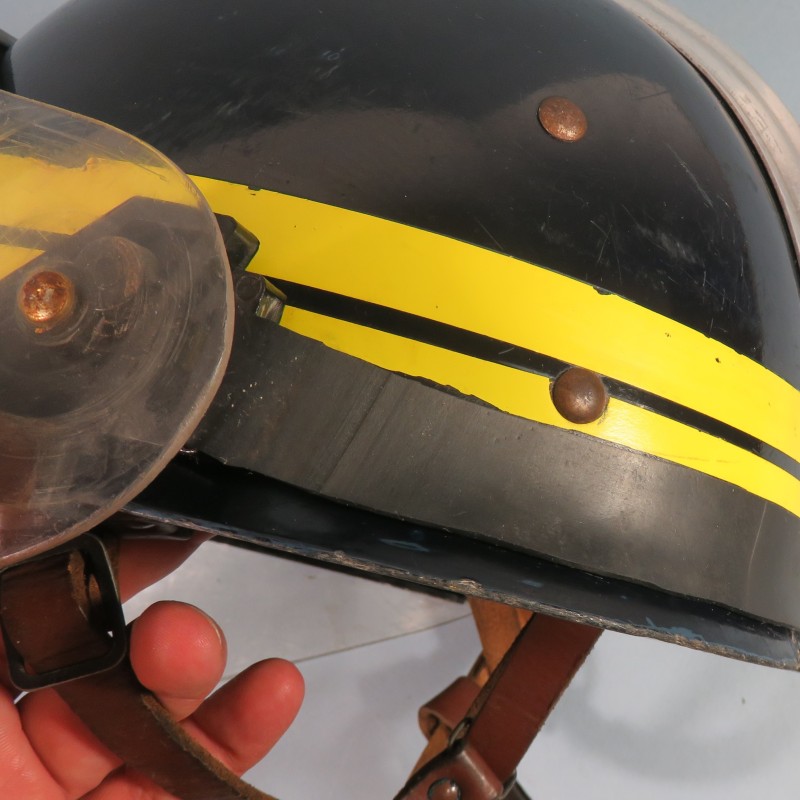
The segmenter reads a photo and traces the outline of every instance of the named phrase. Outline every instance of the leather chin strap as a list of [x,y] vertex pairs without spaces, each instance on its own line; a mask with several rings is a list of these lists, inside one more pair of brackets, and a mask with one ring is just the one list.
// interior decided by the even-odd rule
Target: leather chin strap
[[395,800],[526,800],[528,796],[515,782],[516,768],[553,708],[592,648],[602,630],[597,628],[528,612],[485,600],[471,599],[470,603],[484,651],[468,677],[459,678],[420,710],[420,725],[429,740],[410,780]]
[[[127,656],[127,638],[108,554],[95,536],[85,536],[64,547],[0,573],[0,614],[12,681],[22,690],[53,687],[98,738],[124,761],[125,766],[145,776],[181,800],[276,800],[242,781],[185,734],[159,702],[136,679]],[[524,612],[486,601],[471,602],[485,652],[469,678],[461,678],[421,710],[420,722],[430,741],[412,777],[395,800],[525,800],[526,796],[514,783],[515,769],[557,700],[600,634],[599,629]]]
[[459,677],[451,685],[421,708],[419,714],[420,726],[429,742],[415,765],[414,772],[447,748],[452,733],[463,718],[467,715],[481,688],[487,681],[491,673],[500,663],[515,640],[532,616],[531,612],[476,598],[470,598],[469,603],[481,642],[482,652],[467,677]]
[[40,688],[59,680],[53,687],[101,742],[124,761],[126,766],[146,776],[181,800],[275,800],[241,780],[190,738],[149,691],[137,681],[127,657],[127,639],[111,571],[101,563],[105,554],[97,538],[84,536],[69,546],[4,571],[0,577],[0,611],[12,679],[20,690]]

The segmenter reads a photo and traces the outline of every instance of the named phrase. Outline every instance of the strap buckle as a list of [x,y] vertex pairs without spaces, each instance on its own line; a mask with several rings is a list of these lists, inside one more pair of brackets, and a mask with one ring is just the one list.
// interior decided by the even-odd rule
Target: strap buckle
[[127,651],[127,634],[113,569],[106,549],[95,535],[85,534],[70,542],[20,564],[14,565],[0,572],[0,627],[5,645],[11,682],[21,691],[31,691],[87,677],[113,668],[121,662]]
[[503,784],[478,751],[462,738],[450,745],[447,750],[435,757],[416,773],[394,800],[460,800],[466,798],[477,800],[501,800],[506,796],[510,786]]
[[463,713],[462,721],[454,726],[446,749],[419,767],[395,800],[501,800],[513,797],[525,799],[525,793],[515,789],[515,769],[565,688],[581,665],[601,631],[583,624],[538,614],[531,616],[468,708],[464,709],[472,693],[460,682],[435,698],[429,707],[423,709],[423,726],[435,735],[437,726],[451,729],[455,714]]

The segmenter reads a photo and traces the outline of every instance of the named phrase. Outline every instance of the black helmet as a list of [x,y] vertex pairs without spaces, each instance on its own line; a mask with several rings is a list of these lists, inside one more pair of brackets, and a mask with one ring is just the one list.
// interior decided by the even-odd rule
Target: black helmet
[[[741,102],[764,93],[749,73],[711,55],[693,65],[678,52],[696,45],[691,34],[660,18],[661,35],[615,3],[590,0],[527,3],[351,3],[80,0],[10,47],[2,66],[6,89],[116,126],[150,144],[187,172],[215,213],[230,264],[232,293],[217,259],[202,259],[216,247],[151,209],[166,200],[145,187],[123,206],[108,203],[70,231],[0,219],[30,254],[0,284],[14,313],[5,315],[16,344],[0,357],[8,389],[1,394],[0,473],[30,476],[0,503],[13,535],[0,536],[1,555],[9,564],[68,540],[123,505],[140,516],[220,533],[289,552],[588,624],[639,633],[762,663],[797,669],[800,460],[796,187],[787,177],[798,139],[771,98]],[[47,328],[25,316],[25,298],[65,276],[79,299],[105,263],[138,277],[106,353],[73,341],[86,316],[73,311]],[[76,418],[96,420],[109,402],[118,412],[85,453],[58,438]],[[159,341],[174,342],[176,329],[187,361],[178,363],[141,335],[131,356],[129,331],[158,331]],[[211,399],[226,351],[226,296],[235,299],[234,343],[221,388]],[[189,241],[203,266],[167,270]],[[90,463],[100,448],[110,465],[98,492]],[[153,295],[186,300],[176,312],[147,304]],[[151,424],[145,436],[132,410],[140,407]],[[110,398],[95,392],[113,376]],[[72,175],[83,162],[57,164]],[[65,494],[52,503],[54,481]]]

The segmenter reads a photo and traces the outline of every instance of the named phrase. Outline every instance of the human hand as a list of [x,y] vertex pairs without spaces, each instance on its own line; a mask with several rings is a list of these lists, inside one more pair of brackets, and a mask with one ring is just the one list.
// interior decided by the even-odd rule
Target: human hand
[[[291,663],[274,658],[255,664],[208,698],[223,673],[227,653],[223,634],[213,621],[197,609],[182,603],[166,602],[153,605],[133,625],[130,644],[131,662],[140,681],[151,690],[182,724],[188,733],[237,774],[243,772],[263,757],[282,735],[296,715],[303,697],[303,681],[298,671]],[[0,797],[12,800],[134,800],[168,800],[173,797],[142,776],[120,767],[120,760],[94,737],[53,690],[44,690],[27,695],[15,704],[15,692],[9,681],[5,655],[0,642]],[[120,592],[123,601],[177,567],[199,544],[198,538],[187,542],[122,540],[119,577]]]

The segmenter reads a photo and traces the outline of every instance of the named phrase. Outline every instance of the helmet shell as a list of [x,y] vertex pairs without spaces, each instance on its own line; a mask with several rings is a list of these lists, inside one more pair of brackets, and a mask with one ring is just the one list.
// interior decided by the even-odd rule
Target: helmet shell
[[[287,296],[287,307],[358,326],[550,381],[575,366],[599,373],[611,398],[606,414],[586,426],[521,412],[433,369],[415,371],[338,345],[333,333],[295,326],[266,336],[246,323],[218,404],[197,435],[196,446],[226,461],[374,511],[481,537],[589,570],[712,602],[781,623],[800,625],[800,604],[791,579],[800,563],[797,532],[799,453],[795,444],[800,339],[796,258],[774,190],[735,116],[683,57],[646,26],[611,2],[446,2],[310,3],[125,0],[114,4],[83,0],[64,9],[12,47],[3,67],[12,89],[108,121],[152,143],[197,179],[216,211],[240,210],[271,263],[260,268]],[[311,207],[368,221],[372,235],[343,244],[317,238],[317,256],[295,274],[273,254],[290,252],[267,222],[287,210],[299,220]],[[553,97],[565,97],[585,115],[587,129],[572,142],[549,133],[540,109]],[[426,235],[450,242],[447,260],[429,257],[422,272],[393,263],[380,244],[402,240],[411,255]],[[556,325],[538,324],[557,301],[542,289],[555,275],[573,299],[592,292],[596,303],[559,305]],[[621,439],[608,432],[621,406],[670,430],[655,444],[650,427],[629,426]],[[435,315],[450,295],[462,298],[459,321]],[[360,287],[372,275],[384,276],[386,289],[378,300]],[[505,278],[508,263],[543,280],[534,285]],[[663,338],[682,342],[667,360],[653,333],[663,321]],[[666,446],[673,432],[692,439],[679,458]],[[270,393],[249,391],[269,367]],[[604,297],[617,304],[617,310],[601,325]],[[745,466],[735,474],[720,466],[730,457]],[[566,330],[578,358],[559,349]],[[505,336],[504,321],[513,317],[521,333]],[[229,198],[250,193],[253,205]],[[733,363],[737,379],[722,379]]]

